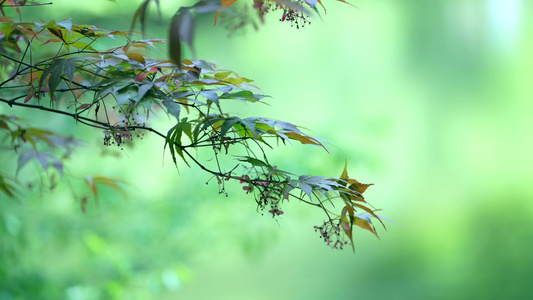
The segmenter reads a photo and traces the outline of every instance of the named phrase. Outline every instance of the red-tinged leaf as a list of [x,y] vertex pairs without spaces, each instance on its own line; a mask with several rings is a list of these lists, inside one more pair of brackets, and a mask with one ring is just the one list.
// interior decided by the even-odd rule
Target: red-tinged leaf
[[351,227],[346,218],[342,218],[341,222],[341,226],[342,226],[344,230],[349,231],[351,230]]
[[367,221],[361,218],[357,217],[355,217],[354,220],[353,225],[355,225],[363,229],[367,230],[371,232],[379,239],[379,237],[377,233],[371,224]]
[[115,35],[120,35],[124,37],[129,40],[130,40],[130,39],[127,32],[119,31],[113,31],[108,34],[112,36]]
[[381,219],[369,208],[363,205],[353,202],[352,202],[354,206],[358,207],[364,210],[370,214],[380,222],[385,229],[386,229],[386,227]]
[[142,54],[133,52],[129,52],[131,53],[126,53],[126,56],[130,59],[134,60],[144,65],[146,63],[145,60],[144,56]]
[[218,15],[222,12],[223,9],[222,9],[218,11],[217,12],[214,17],[214,26],[216,26],[217,22]]
[[326,15],[327,13],[327,11],[321,0],[318,0],[318,2],[323,8]]
[[358,181],[354,179],[352,180],[356,182],[350,184],[349,188],[354,190],[362,194],[364,193],[369,186],[374,185],[372,184],[363,184],[358,182]]
[[326,147],[319,142],[315,139],[311,137],[302,135],[298,133],[294,132],[287,132],[289,133],[285,133],[285,134],[288,138],[296,140],[302,143],[303,144],[310,144],[317,145],[322,147],[327,151],[329,152]]
[[104,185],[114,189],[119,192],[124,199],[128,199],[126,195],[122,189],[118,184],[119,183],[123,183],[121,180],[110,178],[103,176],[89,176],[84,179],[84,181],[91,191],[97,202],[98,200],[98,185]]
[[92,177],[89,176],[85,178],[84,181],[92,192],[96,200],[98,200],[98,188]]
[[149,74],[148,72],[144,72],[146,73],[142,73],[137,76],[135,80],[137,81],[141,81],[145,79]]
[[80,105],[80,106],[76,108],[76,111],[82,110],[87,108],[93,105],[91,104],[84,104]]
[[341,214],[341,219],[345,217],[348,212],[348,206],[344,206],[346,207],[343,207]]
[[346,4],[350,5],[356,8],[358,7],[344,0],[338,0],[336,1],[342,2]]
[[344,197],[342,197],[345,203],[345,207],[343,209],[343,214],[345,214],[344,210],[346,210],[349,214],[350,217],[353,217],[355,215],[355,211],[352,205],[350,205],[350,202]]
[[349,239],[350,240],[353,252],[355,252],[355,246],[353,241],[353,237],[352,234],[353,228],[347,229],[343,226],[342,228],[344,232]]
[[221,3],[223,6],[227,8],[227,7],[231,6],[235,3],[236,3],[237,0],[222,0]]
[[34,96],[35,94],[33,93],[29,93],[31,94],[27,94],[29,95],[25,98],[24,103],[26,103],[31,100]]
[[62,40],[56,39],[50,39],[48,40],[42,44],[40,45],[42,46],[52,42],[63,42]]
[[93,177],[92,177],[95,183],[101,184],[109,187],[119,192],[124,199],[128,199],[125,193],[122,188],[117,184],[120,183],[125,183],[121,180],[107,177],[103,176],[95,176]]
[[80,203],[82,212],[85,213],[86,213],[86,206],[88,202],[88,198],[89,197],[85,196],[81,199]]

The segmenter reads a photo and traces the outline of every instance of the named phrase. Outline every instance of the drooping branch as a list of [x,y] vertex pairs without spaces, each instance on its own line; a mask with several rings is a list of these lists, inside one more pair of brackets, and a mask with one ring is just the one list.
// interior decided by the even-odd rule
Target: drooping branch
[[[62,25],[51,21],[47,25],[19,24],[19,28],[28,32],[18,35],[29,41],[40,37],[51,38],[45,43],[58,43],[59,47],[57,54],[34,63],[31,55],[32,51],[30,42],[20,57],[0,53],[5,58],[16,66],[15,71],[0,86],[5,91],[20,95],[10,98],[0,98],[0,102],[28,109],[36,109],[73,118],[76,122],[103,130],[105,135],[103,145],[120,144],[126,139],[131,139],[131,132],[136,130],[151,132],[165,140],[165,151],[167,146],[176,167],[180,158],[186,164],[191,161],[218,181],[220,193],[225,193],[224,182],[228,180],[240,181],[244,191],[253,195],[259,210],[267,210],[274,217],[283,214],[281,206],[284,201],[293,198],[303,203],[322,209],[327,219],[322,226],[316,228],[327,243],[342,247],[345,235],[353,244],[352,235],[353,227],[358,226],[377,235],[369,217],[380,219],[369,206],[362,195],[367,186],[347,176],[346,166],[340,178],[300,175],[296,175],[279,169],[268,161],[263,146],[272,147],[267,141],[273,139],[284,144],[294,141],[327,149],[319,140],[302,132],[299,127],[291,123],[260,117],[241,118],[227,114],[222,109],[225,101],[240,101],[248,103],[261,103],[265,95],[247,79],[229,70],[218,69],[214,64],[203,61],[182,60],[179,70],[174,63],[152,58],[133,48],[152,47],[162,40],[148,40],[132,41],[124,33],[99,29],[91,26],[67,24],[68,29]],[[166,114],[175,118],[176,124],[165,134],[146,124],[154,106],[162,109]],[[103,38],[121,34],[129,39],[126,45],[100,52],[90,46],[99,38]],[[224,150],[227,155],[233,146],[242,146],[248,156],[235,156],[238,163],[225,170],[219,157]],[[209,167],[195,157],[190,149],[211,148],[216,167]],[[58,94],[71,93],[75,107],[74,112],[58,109],[55,101]],[[97,120],[100,107],[104,110],[106,121]],[[95,192],[95,180],[87,180],[87,185]],[[334,198],[343,211],[335,213]],[[49,97],[50,108],[40,104],[47,99],[46,93]],[[22,142],[28,137],[21,131],[19,135]],[[94,108],[95,119],[86,116]],[[45,142],[47,133],[37,132]],[[357,209],[363,209],[363,214],[355,214]],[[30,62],[27,62],[26,53],[30,53]],[[85,96],[88,91],[93,99]],[[71,48],[77,48],[75,52],[69,52]],[[87,37],[90,43],[82,42]],[[29,73],[31,78],[23,80]],[[190,143],[184,142],[182,138],[188,139]],[[36,100],[38,104],[27,103]],[[136,116],[143,115],[144,120]],[[332,209],[327,208],[331,203]]]

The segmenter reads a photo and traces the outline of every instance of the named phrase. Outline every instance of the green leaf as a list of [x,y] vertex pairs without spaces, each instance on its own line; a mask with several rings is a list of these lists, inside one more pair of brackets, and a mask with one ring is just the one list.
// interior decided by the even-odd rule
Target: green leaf
[[254,99],[254,94],[253,92],[244,90],[245,91],[239,91],[231,94],[231,96],[237,98],[241,98]]
[[180,104],[174,101],[168,97],[163,100],[162,103],[165,107],[166,108],[168,113],[173,116],[179,121],[181,106]]
[[9,40],[9,36],[13,30],[14,29],[11,23],[7,22],[0,24],[0,31],[5,35],[5,39],[8,40]]
[[177,168],[177,163],[176,154],[178,154],[186,164],[190,167],[184,156],[182,147],[181,138],[184,129],[191,130],[187,128],[187,118],[183,118],[180,122],[170,129],[167,135],[164,147],[164,150],[168,144],[171,155],[174,163]]
[[72,34],[72,21],[69,17],[68,19],[58,22],[56,22],[56,24],[64,28],[68,31],[71,36]]
[[142,99],[146,94],[154,85],[155,84],[151,82],[149,83],[144,84],[140,86],[139,85],[138,91],[138,95],[137,100],[138,102],[142,100]]
[[273,167],[267,163],[255,158],[248,156],[242,156],[237,158],[240,161],[249,163],[254,166],[259,167],[270,169],[273,169]]
[[62,177],[63,173],[63,165],[61,161],[55,156],[48,153],[42,152],[38,152],[33,149],[26,152],[19,155],[17,162],[17,167],[16,174],[18,174],[21,169],[31,160],[33,159],[37,161],[46,172],[50,165],[57,170]]
[[16,191],[15,187],[6,180],[7,178],[0,174],[0,192],[2,192],[8,196],[12,198],[16,197],[15,196],[14,192]]
[[247,119],[242,119],[240,123],[244,125],[252,134],[254,138],[257,138],[257,134],[255,126],[255,118],[245,118]]
[[192,62],[194,63],[195,67],[196,67],[202,70],[213,71],[214,71],[213,67],[208,63],[202,60],[193,60]]
[[60,78],[64,75],[72,82],[72,78],[76,67],[76,65],[72,60],[57,59],[44,70],[39,81],[39,89],[41,89],[48,76],[48,85],[50,98],[53,98],[54,93],[60,83],[64,79]]
[[313,188],[311,186],[304,182],[299,182],[298,187],[300,189],[308,196],[311,202],[313,202],[313,197],[312,199],[313,192]]
[[225,119],[224,122],[220,128],[220,134],[224,136],[237,122],[241,121],[241,119],[237,117],[232,117]]
[[64,60],[57,60],[57,67],[55,67],[52,71],[48,80],[49,92],[50,98],[53,99],[54,93],[60,83],[62,79],[61,78],[63,71]]
[[74,61],[70,60],[66,60],[64,66],[64,73],[65,77],[67,77],[70,83],[71,85],[74,73],[76,69],[76,65]]
[[217,103],[219,102],[218,94],[212,91],[202,91],[200,94],[209,100],[214,102]]

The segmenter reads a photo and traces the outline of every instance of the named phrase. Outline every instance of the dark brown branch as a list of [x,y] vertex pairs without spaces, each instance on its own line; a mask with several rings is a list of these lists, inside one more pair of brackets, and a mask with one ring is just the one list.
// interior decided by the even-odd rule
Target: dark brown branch
[[[76,120],[80,120],[88,122],[93,124],[82,123],[89,126],[96,127],[102,129],[112,129],[125,130],[129,131],[137,129],[144,130],[154,133],[159,136],[166,139],[166,135],[150,127],[137,126],[119,127],[112,126],[111,124],[103,122],[89,118],[81,116],[78,114],[55,109],[42,106],[16,102],[14,101],[26,96],[21,96],[10,100],[0,98],[0,102],[3,102],[7,104],[11,107],[14,105],[17,106],[36,109],[68,116],[72,117]],[[174,145],[179,148],[203,170],[213,175],[225,177],[228,174],[226,174],[208,169],[197,160],[182,146],[174,141]]]
[[[4,54],[0,54],[0,56],[4,57],[19,64],[25,65],[25,66],[36,69],[40,71],[44,71],[44,69],[36,66],[35,65],[31,65],[24,62],[11,57]],[[100,91],[97,89],[95,89],[73,81],[71,83],[87,90],[96,91]],[[14,79],[16,77],[14,77],[1,83],[0,86]],[[63,76],[59,77],[61,78],[65,81],[69,81],[69,79]]]
[[37,6],[48,5],[52,5],[53,3],[54,2],[42,3],[35,3],[20,5],[3,5],[2,3],[6,2],[5,1],[5,0],[0,3],[1,8],[2,7],[28,7]]

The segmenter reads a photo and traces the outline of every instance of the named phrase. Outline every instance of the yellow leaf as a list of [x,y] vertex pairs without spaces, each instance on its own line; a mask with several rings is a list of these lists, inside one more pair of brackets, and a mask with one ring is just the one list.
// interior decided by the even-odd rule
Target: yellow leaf
[[340,177],[340,179],[345,180],[349,179],[348,173],[347,170],[347,159],[345,159],[345,167]]
[[131,59],[136,61],[142,64],[145,64],[145,60],[143,55],[139,53],[131,52],[130,53],[126,53],[126,56]]

